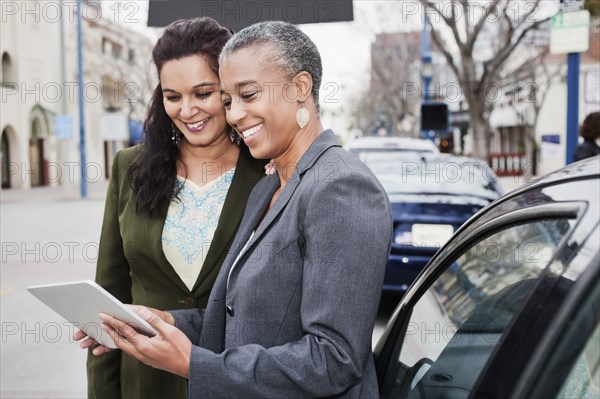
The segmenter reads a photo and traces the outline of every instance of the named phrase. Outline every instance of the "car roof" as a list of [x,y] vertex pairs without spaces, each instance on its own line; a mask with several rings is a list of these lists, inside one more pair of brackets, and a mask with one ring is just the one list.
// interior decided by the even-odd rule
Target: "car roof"
[[353,140],[346,144],[345,149],[396,149],[402,151],[406,151],[413,150],[418,151],[439,152],[435,144],[428,140],[404,137],[378,137],[375,136],[371,137],[360,137]]
[[600,155],[594,157],[588,158],[568,165],[562,168],[543,176],[533,180],[521,186],[510,193],[510,196],[517,195],[532,188],[539,186],[548,185],[563,180],[567,180],[571,178],[576,179],[584,179],[600,175]]

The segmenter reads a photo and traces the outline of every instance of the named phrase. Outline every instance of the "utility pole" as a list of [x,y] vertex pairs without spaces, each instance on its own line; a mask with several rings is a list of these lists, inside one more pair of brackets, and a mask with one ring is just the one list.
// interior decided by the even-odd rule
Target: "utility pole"
[[83,18],[81,4],[83,0],[77,0],[77,13],[78,17],[77,22],[78,65],[78,78],[79,100],[79,106],[80,148],[80,159],[81,181],[81,198],[87,198],[86,164],[85,143],[85,127],[84,104],[84,86],[83,63],[82,27]]

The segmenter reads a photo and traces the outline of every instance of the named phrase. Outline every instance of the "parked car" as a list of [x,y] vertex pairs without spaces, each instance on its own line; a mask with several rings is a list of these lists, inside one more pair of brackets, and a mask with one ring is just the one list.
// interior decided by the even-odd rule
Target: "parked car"
[[426,153],[435,154],[440,152],[433,142],[421,139],[400,137],[385,137],[372,136],[368,137],[359,137],[349,142],[345,147],[349,151],[353,153],[358,154],[365,152],[412,152],[422,154]]
[[380,180],[389,196],[392,207],[393,229],[392,247],[387,266],[384,283],[384,292],[404,293],[434,254],[454,233],[467,220],[478,211],[499,197],[502,193],[495,174],[484,162],[471,158],[446,155],[403,153],[361,153],[360,157],[373,171]]
[[382,398],[490,398],[600,398],[600,156],[573,164],[511,192],[484,209],[462,226],[457,234],[438,252],[401,300],[391,317],[374,350]]

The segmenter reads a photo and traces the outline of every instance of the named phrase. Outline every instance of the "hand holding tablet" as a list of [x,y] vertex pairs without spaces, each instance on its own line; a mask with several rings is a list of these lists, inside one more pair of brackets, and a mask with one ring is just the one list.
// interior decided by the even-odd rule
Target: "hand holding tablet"
[[99,285],[90,280],[31,286],[27,290],[68,321],[74,325],[100,344],[108,348],[118,348],[108,334],[101,329],[102,321],[98,316],[101,312],[125,322],[141,333],[150,337],[156,335],[157,331],[147,322]]

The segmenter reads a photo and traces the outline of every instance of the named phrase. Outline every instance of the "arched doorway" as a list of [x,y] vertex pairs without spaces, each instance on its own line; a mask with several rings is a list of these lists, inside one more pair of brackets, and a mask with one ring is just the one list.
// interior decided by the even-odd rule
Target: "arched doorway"
[[44,143],[45,135],[42,129],[42,123],[39,118],[34,118],[32,122],[31,133],[29,144],[29,169],[26,174],[31,178],[30,182],[32,187],[42,186],[48,184],[46,170],[47,168],[44,151]]
[[2,67],[1,71],[2,75],[0,77],[0,82],[7,83],[15,83],[16,81],[13,72],[13,67],[10,55],[5,51],[2,55]]
[[11,188],[10,179],[10,162],[11,162],[9,141],[7,129],[3,129],[1,137],[1,158],[2,164],[1,168],[2,172],[2,189]]

